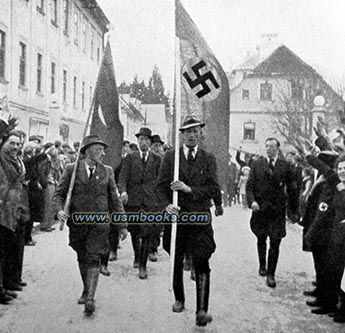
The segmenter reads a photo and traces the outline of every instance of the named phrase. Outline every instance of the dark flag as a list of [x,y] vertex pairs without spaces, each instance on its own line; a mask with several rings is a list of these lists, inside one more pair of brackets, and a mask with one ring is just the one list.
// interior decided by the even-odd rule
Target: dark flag
[[226,172],[228,164],[229,140],[229,126],[230,98],[229,85],[225,72],[202,36],[197,27],[184,8],[179,0],[176,0],[176,35],[179,39],[180,45],[181,85],[181,113],[182,117],[187,114],[196,114],[206,125],[204,130],[205,134],[205,138],[202,145],[209,151],[215,155],[217,161],[219,178],[221,184],[225,184]]
[[94,106],[91,124],[90,134],[96,134],[104,141],[108,144],[108,148],[104,157],[103,162],[108,165],[112,166],[114,170],[118,167],[121,161],[122,146],[123,140],[123,126],[120,121],[119,116],[119,98],[118,96],[110,45],[109,40],[106,46],[98,76],[94,93]]

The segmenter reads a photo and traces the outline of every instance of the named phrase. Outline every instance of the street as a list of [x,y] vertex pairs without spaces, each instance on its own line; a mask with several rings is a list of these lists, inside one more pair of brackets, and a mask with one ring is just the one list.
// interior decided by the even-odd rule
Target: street
[[276,274],[277,286],[274,290],[265,285],[265,278],[259,276],[256,249],[256,240],[249,227],[250,210],[245,210],[239,205],[225,208],[225,214],[213,220],[217,249],[211,260],[211,287],[209,311],[213,316],[213,322],[205,328],[196,328],[195,323],[195,284],[189,277],[190,273],[185,271],[186,311],[182,313],[173,313],[170,308],[174,301],[173,293],[169,291],[169,258],[162,248],[159,249],[159,259],[157,263],[148,262],[148,280],[138,280],[138,270],[132,267],[133,261],[130,236],[122,243],[118,253],[118,260],[109,264],[110,277],[101,276],[96,294],[96,311],[92,317],[84,317],[83,305],[76,305],[82,290],[82,285],[74,252],[68,245],[68,227],[62,232],[56,229],[53,233],[35,233],[36,247],[25,247],[24,270],[23,278],[29,284],[10,305],[0,307],[0,332],[136,332],[305,332],[344,332],[344,325],[335,323],[327,316],[311,315],[310,308],[305,304],[306,298],[302,295],[303,290],[311,288],[311,282],[314,278],[311,255],[301,251],[301,227],[297,225],[288,225],[288,235],[282,242],[280,257]]

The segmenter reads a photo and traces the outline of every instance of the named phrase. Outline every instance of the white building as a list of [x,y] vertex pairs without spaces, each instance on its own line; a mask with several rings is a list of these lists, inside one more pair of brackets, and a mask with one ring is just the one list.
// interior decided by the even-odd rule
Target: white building
[[103,41],[109,21],[95,0],[0,0],[0,96],[7,95],[10,101],[12,114],[20,120],[18,128],[26,132],[28,136],[33,135],[41,135],[45,141],[53,141],[57,139],[70,143],[79,140],[92,98],[93,91],[103,54]]

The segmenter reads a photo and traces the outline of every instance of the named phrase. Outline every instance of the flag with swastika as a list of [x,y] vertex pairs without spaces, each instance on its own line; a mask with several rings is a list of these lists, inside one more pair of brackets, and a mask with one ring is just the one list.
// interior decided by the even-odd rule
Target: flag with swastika
[[197,114],[200,119],[205,123],[203,145],[206,149],[214,154],[217,160],[219,179],[221,184],[225,184],[226,172],[228,164],[229,140],[230,93],[227,77],[222,67],[209,47],[197,27],[184,8],[180,0],[176,0],[176,10],[175,14],[176,22],[176,36],[179,40],[180,46],[181,88],[181,110],[182,118],[187,114]]

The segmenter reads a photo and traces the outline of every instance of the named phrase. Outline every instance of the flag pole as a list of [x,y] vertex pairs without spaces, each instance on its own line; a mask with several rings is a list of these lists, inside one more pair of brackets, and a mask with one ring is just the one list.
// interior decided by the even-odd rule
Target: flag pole
[[[72,193],[74,187],[77,169],[79,163],[80,157],[80,151],[82,146],[80,143],[79,148],[77,154],[76,161],[75,161],[73,170],[69,186],[64,206],[64,213],[69,216],[69,210]],[[84,127],[81,143],[85,137],[88,130],[89,125],[94,105],[95,97],[96,93],[96,89],[95,89],[92,100],[90,106],[87,120]],[[61,232],[64,228],[65,221],[61,221],[59,228]],[[97,82],[96,84],[95,88],[96,86],[97,88]]]
[[[177,181],[179,178],[179,139],[179,133],[178,128],[180,124],[181,114],[181,88],[180,65],[180,43],[179,38],[175,36],[175,103],[174,114],[175,122],[174,120],[175,128],[174,127],[175,134],[175,140],[174,173],[174,181]],[[170,256],[170,287],[169,291],[172,291],[174,272],[176,241],[177,225],[177,221],[173,221],[171,231]],[[176,208],[178,205],[178,191],[173,191],[173,204]]]

